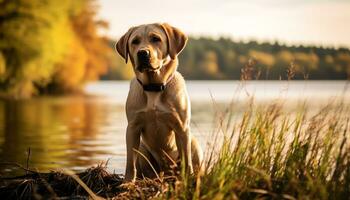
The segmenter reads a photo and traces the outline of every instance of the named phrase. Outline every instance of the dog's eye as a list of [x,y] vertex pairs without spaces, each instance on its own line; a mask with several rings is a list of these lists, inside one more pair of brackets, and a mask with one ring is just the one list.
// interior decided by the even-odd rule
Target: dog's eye
[[151,42],[159,42],[162,40],[160,38],[156,36],[152,36],[151,38]]
[[132,40],[132,44],[136,45],[139,44],[140,44],[140,40],[136,38],[137,39]]

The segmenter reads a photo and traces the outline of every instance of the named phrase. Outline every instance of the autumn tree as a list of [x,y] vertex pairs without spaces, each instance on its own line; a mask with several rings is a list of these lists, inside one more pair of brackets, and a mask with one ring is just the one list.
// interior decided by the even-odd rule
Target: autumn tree
[[105,54],[110,51],[104,38],[98,36],[98,29],[106,24],[95,19],[96,11],[96,2],[92,0],[77,0],[73,1],[65,0],[58,1],[40,0],[1,0],[0,6],[0,95],[18,98],[29,97],[34,94],[42,92],[61,91],[76,90],[87,80],[95,79],[106,70],[107,63]]

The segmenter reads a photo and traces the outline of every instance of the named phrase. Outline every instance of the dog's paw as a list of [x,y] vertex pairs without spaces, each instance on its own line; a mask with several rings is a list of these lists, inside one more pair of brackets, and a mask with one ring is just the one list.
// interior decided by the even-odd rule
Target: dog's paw
[[124,182],[118,186],[119,188],[126,189],[130,189],[135,188],[136,184],[135,185],[135,181],[127,181],[129,182]]
[[125,175],[125,177],[123,181],[123,183],[134,183],[136,181],[136,177],[132,176]]

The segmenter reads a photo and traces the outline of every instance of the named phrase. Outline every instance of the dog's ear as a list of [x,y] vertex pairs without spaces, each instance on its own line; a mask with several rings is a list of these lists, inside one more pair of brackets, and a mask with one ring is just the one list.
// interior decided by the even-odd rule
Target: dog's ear
[[132,27],[121,37],[115,45],[115,48],[120,55],[124,58],[126,63],[128,62],[129,49],[128,46],[128,41],[131,35],[135,28],[136,27]]
[[170,24],[164,23],[160,25],[163,29],[167,37],[168,45],[168,52],[171,58],[174,59],[175,59],[176,55],[180,53],[182,51],[186,44],[188,39],[186,35],[178,29],[169,25]]

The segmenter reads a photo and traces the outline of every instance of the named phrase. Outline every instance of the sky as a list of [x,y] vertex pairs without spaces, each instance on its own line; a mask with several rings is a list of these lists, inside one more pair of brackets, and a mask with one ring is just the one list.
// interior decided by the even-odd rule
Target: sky
[[148,23],[161,22],[166,22],[181,29],[184,32],[192,36],[209,36],[215,38],[222,36],[231,38],[235,40],[279,41],[289,45],[297,44],[324,46],[331,47],[350,47],[350,0],[247,0],[174,0],[170,1],[166,0],[100,0],[99,18],[103,19],[109,22],[110,28],[103,33],[113,38],[117,39],[123,34],[132,26]]

